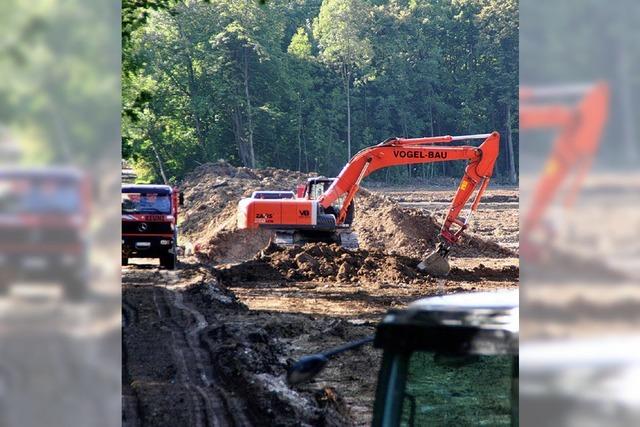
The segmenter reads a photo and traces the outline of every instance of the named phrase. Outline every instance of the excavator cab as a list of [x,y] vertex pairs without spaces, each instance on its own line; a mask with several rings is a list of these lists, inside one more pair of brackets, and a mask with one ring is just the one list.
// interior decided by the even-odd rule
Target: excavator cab
[[[336,178],[329,178],[321,176],[317,177],[309,178],[305,187],[303,195],[304,198],[312,200],[318,200],[331,186],[335,182]],[[324,209],[324,213],[332,215],[337,219],[345,198],[345,196],[342,196],[335,201],[332,205]],[[354,200],[352,200],[348,208],[344,223],[344,226],[350,226],[353,222],[354,218],[355,206]]]
[[335,180],[335,178],[328,178],[320,176],[321,177],[317,177],[309,178],[307,182],[303,196],[305,198],[313,200],[316,200],[322,196]]

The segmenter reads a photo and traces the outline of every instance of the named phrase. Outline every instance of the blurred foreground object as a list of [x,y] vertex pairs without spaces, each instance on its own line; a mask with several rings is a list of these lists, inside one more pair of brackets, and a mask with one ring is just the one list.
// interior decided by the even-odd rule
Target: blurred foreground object
[[[520,91],[520,119],[521,131],[533,129],[550,129],[555,131],[553,146],[541,176],[536,184],[530,207],[523,216],[521,231],[521,256],[535,263],[541,259],[541,251],[550,249],[540,247],[545,243],[551,242],[553,230],[544,229],[542,222],[554,198],[558,197],[566,181],[573,179],[564,195],[563,206],[567,211],[571,209],[582,187],[583,182],[593,163],[607,118],[609,106],[609,89],[607,83],[602,82],[595,84],[590,84],[542,87],[522,87]],[[572,98],[578,97],[577,104]]]
[[120,298],[118,253],[120,248],[118,198],[120,182],[119,124],[120,120],[120,2],[97,0],[11,0],[0,3],[0,26],[2,33],[0,48],[0,229],[0,402],[0,426],[120,426],[121,382]]
[[83,299],[88,290],[87,236],[89,205],[88,179],[82,172],[74,168],[0,168],[0,295],[7,294],[15,282],[52,282],[62,286],[66,297],[75,300]]
[[377,327],[375,337],[367,337],[324,352],[303,357],[290,367],[287,378],[290,385],[309,381],[321,372],[330,359],[373,341],[375,347],[383,351],[382,364],[379,371],[372,425],[376,427],[447,425],[475,425],[512,426],[518,424],[518,353],[519,331],[517,290],[503,290],[495,292],[467,293],[420,299],[403,309],[390,310]]
[[602,338],[575,339],[564,342],[533,342],[522,345],[520,350],[521,406],[522,425],[551,426],[565,425],[584,426],[635,426],[640,418],[640,393],[637,384],[640,379],[640,361],[637,356],[640,351],[640,335]]

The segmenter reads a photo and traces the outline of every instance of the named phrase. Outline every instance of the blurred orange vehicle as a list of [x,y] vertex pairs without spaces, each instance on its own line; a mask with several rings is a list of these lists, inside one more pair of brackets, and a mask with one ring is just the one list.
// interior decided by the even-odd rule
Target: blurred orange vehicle
[[[551,152],[547,159],[542,175],[536,184],[532,198],[531,207],[523,218],[521,230],[521,252],[523,256],[535,259],[539,254],[534,236],[546,231],[543,226],[543,219],[550,206],[562,188],[565,181],[573,177],[564,195],[563,204],[566,210],[572,207],[580,191],[585,178],[591,167],[599,146],[603,130],[607,120],[609,104],[609,86],[605,81],[592,84],[586,84],[544,87],[522,87],[520,91],[520,127],[522,131],[537,129],[554,130],[556,133]],[[571,103],[577,96],[579,101]]]

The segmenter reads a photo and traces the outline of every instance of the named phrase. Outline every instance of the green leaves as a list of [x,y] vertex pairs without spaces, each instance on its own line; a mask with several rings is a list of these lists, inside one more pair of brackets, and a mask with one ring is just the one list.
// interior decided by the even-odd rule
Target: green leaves
[[[347,142],[350,138],[353,152],[395,135],[406,136],[504,131],[505,103],[517,104],[517,3],[498,0],[371,1],[365,0],[298,0],[287,2],[244,0],[213,0],[209,2],[169,3],[165,9],[149,9],[143,24],[136,27],[125,42],[123,85],[123,133],[126,139],[126,153],[152,175],[157,168],[154,146],[169,175],[178,179],[198,164],[223,158],[238,164],[250,162],[249,150],[253,148],[256,165],[316,171],[329,176],[339,172],[347,158]],[[455,166],[429,168],[429,176],[460,172]],[[384,175],[388,177],[406,176],[408,169]]]

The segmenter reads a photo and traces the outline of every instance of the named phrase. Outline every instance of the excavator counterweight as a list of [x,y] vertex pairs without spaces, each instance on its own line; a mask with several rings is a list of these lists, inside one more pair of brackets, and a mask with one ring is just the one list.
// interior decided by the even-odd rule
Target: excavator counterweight
[[[499,134],[494,132],[490,134],[417,138],[391,138],[377,145],[361,150],[348,162],[336,178],[311,178],[295,196],[289,192],[257,192],[250,198],[243,199],[239,202],[238,215],[238,227],[247,229],[258,228],[270,228],[276,231],[276,243],[285,244],[305,243],[311,241],[325,241],[337,243],[347,248],[357,248],[357,238],[351,228],[354,217],[354,198],[363,179],[374,171],[392,166],[461,160],[469,162],[441,229],[440,236],[441,241],[434,252],[428,255],[418,267],[438,277],[449,273],[448,256],[451,246],[457,243],[468,225],[490,180],[499,151]],[[474,139],[484,140],[479,146],[445,146],[437,144],[449,144],[453,142]],[[475,196],[465,218],[459,215],[475,191]],[[286,197],[273,196],[286,193]]]

